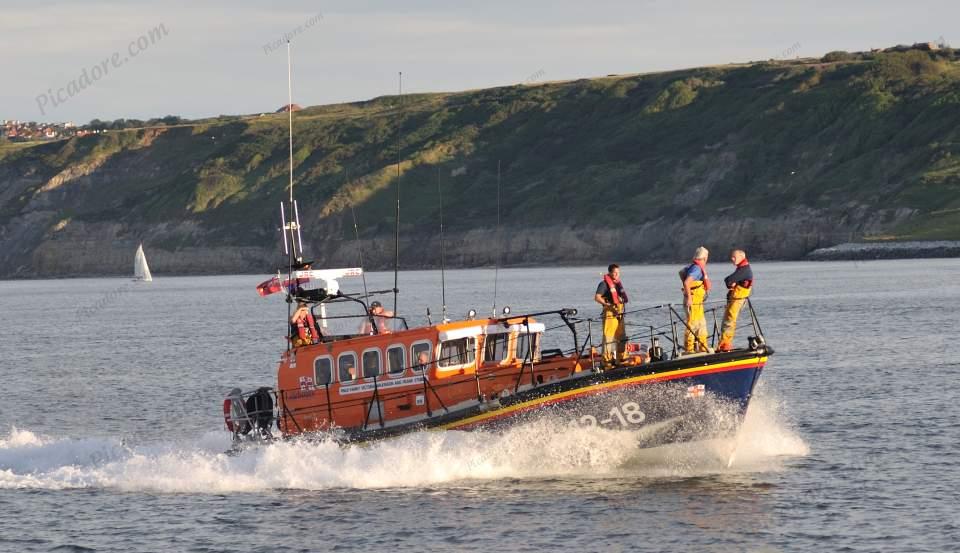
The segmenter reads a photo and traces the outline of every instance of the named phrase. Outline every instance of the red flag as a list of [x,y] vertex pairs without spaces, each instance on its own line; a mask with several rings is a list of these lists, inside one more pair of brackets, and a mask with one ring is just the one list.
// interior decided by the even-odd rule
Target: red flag
[[256,289],[259,295],[262,297],[281,291],[282,287],[278,278],[274,277],[257,285]]
[[310,281],[310,279],[306,277],[295,279],[290,279],[284,280],[282,286],[278,277],[274,277],[269,280],[258,284],[256,288],[258,293],[261,297],[282,291],[286,286],[290,291],[292,293],[298,285],[306,283]]

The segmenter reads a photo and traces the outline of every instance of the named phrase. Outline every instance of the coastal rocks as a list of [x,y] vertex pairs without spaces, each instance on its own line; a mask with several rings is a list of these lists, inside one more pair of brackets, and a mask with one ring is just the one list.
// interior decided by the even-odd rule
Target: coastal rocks
[[903,259],[908,258],[937,258],[960,257],[960,241],[909,241],[905,242],[872,242],[844,243],[829,247],[817,249],[807,254],[806,259],[818,261],[843,260]]

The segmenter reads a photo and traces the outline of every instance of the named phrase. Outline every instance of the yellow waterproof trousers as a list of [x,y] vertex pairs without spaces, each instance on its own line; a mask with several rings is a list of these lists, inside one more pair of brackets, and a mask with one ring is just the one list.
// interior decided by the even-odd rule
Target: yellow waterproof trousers
[[727,302],[721,330],[721,339],[717,349],[723,351],[733,349],[733,342],[739,313],[750,294],[751,289],[739,286],[735,286],[728,294]]
[[707,328],[704,311],[704,302],[706,295],[706,291],[701,282],[697,281],[692,285],[696,287],[691,290],[691,295],[690,304],[686,306],[687,326],[684,331],[685,345],[685,351],[689,353],[706,351],[707,337]]
[[606,306],[603,310],[603,360],[605,365],[609,366],[613,364],[616,359],[625,359],[626,338],[623,314],[623,305],[618,305],[611,308]]

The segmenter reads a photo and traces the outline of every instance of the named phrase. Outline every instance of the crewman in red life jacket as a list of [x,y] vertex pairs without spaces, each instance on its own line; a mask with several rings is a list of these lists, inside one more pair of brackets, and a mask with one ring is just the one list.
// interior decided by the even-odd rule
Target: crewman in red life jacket
[[624,315],[625,304],[629,301],[626,292],[620,279],[620,269],[618,264],[611,264],[597,288],[595,295],[595,301],[603,306],[603,360],[605,368],[613,367],[617,359],[625,360],[626,338]]
[[711,286],[711,282],[707,274],[706,267],[709,251],[702,246],[697,248],[693,257],[692,263],[684,268],[679,273],[683,287],[684,303],[687,318],[684,335],[685,341],[685,353],[709,352],[710,348],[707,345],[707,328],[704,311],[704,303]]
[[305,302],[298,302],[298,308],[293,314],[290,321],[292,341],[294,347],[299,347],[315,343],[319,337],[314,317]]
[[736,249],[731,252],[730,260],[736,268],[733,272],[724,279],[725,284],[728,289],[726,306],[721,331],[721,339],[717,351],[728,351],[732,350],[738,315],[751,293],[754,280],[754,276],[744,250]]

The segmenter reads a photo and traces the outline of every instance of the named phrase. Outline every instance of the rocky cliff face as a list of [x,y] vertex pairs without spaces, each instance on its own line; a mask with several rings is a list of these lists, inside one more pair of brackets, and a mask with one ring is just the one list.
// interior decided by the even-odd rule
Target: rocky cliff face
[[[309,254],[325,267],[357,264],[356,218],[367,269],[392,267],[398,180],[401,205],[401,265],[406,268],[438,267],[441,191],[448,266],[493,265],[498,255],[504,264],[565,264],[685,260],[698,244],[720,252],[739,245],[758,258],[798,259],[813,250],[868,237],[890,239],[960,239],[960,69],[951,53],[912,53],[835,63],[808,61],[736,66],[443,94],[418,95],[304,109],[295,115],[295,185]],[[0,148],[0,277],[130,274],[136,244],[143,242],[154,273],[271,272],[282,261],[278,210],[286,195],[288,155],[284,115],[229,117],[168,127],[120,131],[13,150]],[[403,161],[395,163],[398,138]]]
[[[887,218],[882,212],[865,219],[841,222],[825,218],[813,210],[797,210],[777,218],[715,218],[702,221],[687,219],[672,221],[661,220],[612,228],[556,225],[544,227],[526,227],[510,221],[499,230],[487,227],[449,233],[445,237],[446,265],[464,267],[493,265],[499,256],[502,265],[552,265],[621,262],[681,262],[699,245],[705,245],[714,252],[725,252],[733,247],[744,247],[753,257],[769,259],[798,259],[819,246],[847,241],[880,228],[878,222]],[[144,242],[154,274],[270,273],[283,263],[282,246],[279,242],[258,246],[196,246],[187,244],[215,242],[200,226],[188,223],[127,226],[117,223],[91,223],[75,222],[43,234],[32,249],[24,248],[5,259],[22,261],[18,268],[6,276],[78,276],[112,274],[132,274],[133,254],[140,240]],[[330,239],[311,232],[304,240],[311,258],[321,266],[356,266],[360,247],[368,269],[385,269],[393,267],[394,243],[390,235],[362,239],[359,244],[350,237]],[[408,269],[440,267],[440,240],[438,232],[405,235],[401,237],[401,266]],[[54,221],[39,214],[34,224],[39,228]]]

